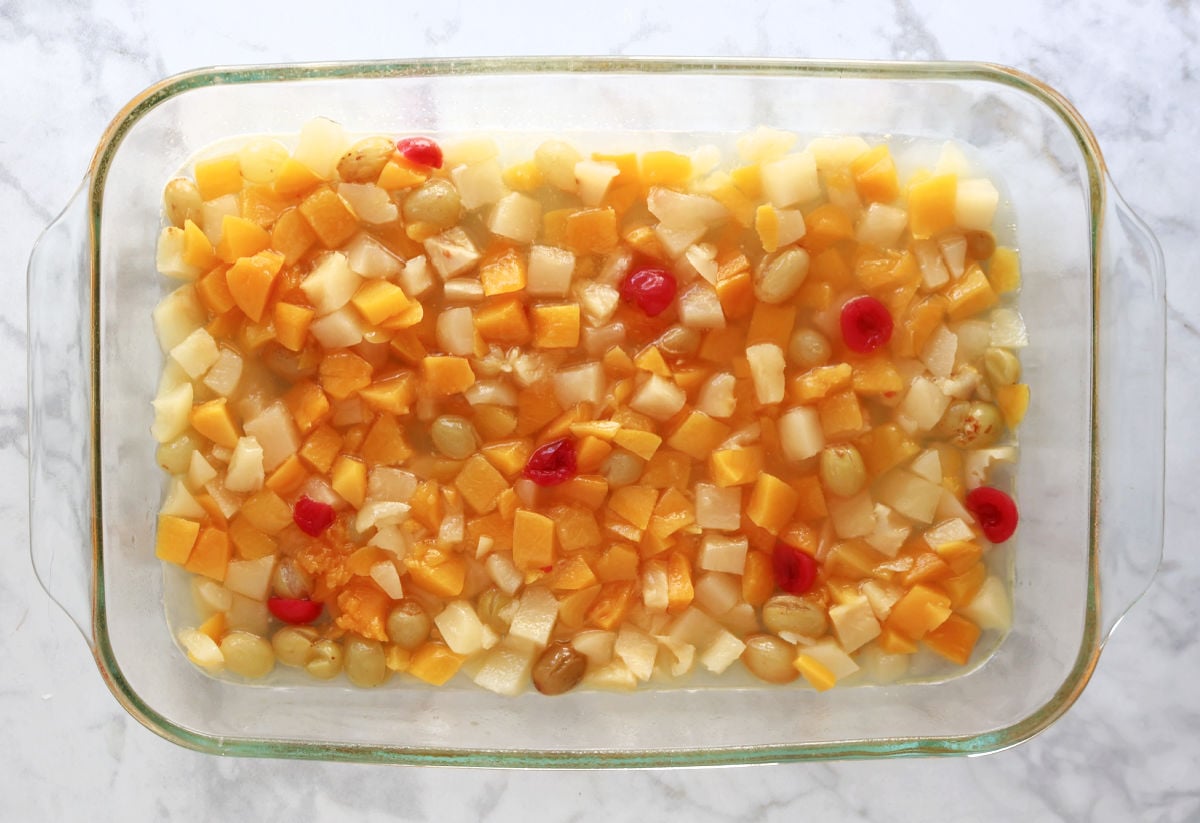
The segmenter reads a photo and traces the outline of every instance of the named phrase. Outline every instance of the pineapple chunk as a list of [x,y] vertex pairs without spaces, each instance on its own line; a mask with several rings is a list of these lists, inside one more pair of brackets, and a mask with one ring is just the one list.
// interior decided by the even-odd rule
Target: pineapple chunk
[[576,262],[575,255],[568,250],[542,245],[535,245],[530,248],[527,272],[526,292],[533,296],[562,298],[568,296]]
[[262,487],[264,480],[264,465],[262,448],[253,436],[239,438],[232,454],[224,482],[225,488],[235,492],[254,492]]
[[648,380],[635,392],[630,402],[630,408],[659,421],[666,420],[682,409],[686,401],[686,393],[673,382],[657,375],[650,375]]
[[808,150],[784,156],[777,160],[762,165],[761,176],[764,196],[777,208],[785,208],[797,204],[807,203],[820,195],[821,190],[818,178],[816,160]]
[[818,411],[810,407],[800,406],[789,410],[780,417],[778,423],[778,434],[783,451],[789,460],[800,461],[815,456],[824,448],[825,438]]
[[844,651],[849,655],[880,635],[880,625],[866,597],[859,596],[845,603],[840,603],[829,608],[829,619],[839,643]]
[[499,200],[493,208],[487,224],[490,231],[494,234],[505,237],[520,243],[530,243],[535,240],[541,227],[541,206],[538,201],[526,195],[513,191]]
[[483,632],[484,626],[471,604],[463,600],[454,600],[447,604],[443,610],[433,619],[447,646],[455,653],[466,656],[480,651],[483,646]]
[[361,286],[363,279],[352,270],[345,255],[340,252],[333,252],[323,257],[308,276],[301,283],[300,287],[319,315],[327,315],[345,306],[354,296]]
[[786,364],[782,349],[778,345],[771,343],[760,343],[747,347],[746,354],[758,402],[765,404],[777,403],[783,400],[785,389],[784,373]]

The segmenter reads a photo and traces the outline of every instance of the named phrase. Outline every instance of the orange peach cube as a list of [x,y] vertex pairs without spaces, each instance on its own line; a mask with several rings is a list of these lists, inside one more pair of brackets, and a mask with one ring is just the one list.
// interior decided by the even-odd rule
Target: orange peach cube
[[533,347],[545,349],[573,348],[579,344],[580,332],[580,307],[575,303],[553,305],[536,305],[530,311],[533,327]]

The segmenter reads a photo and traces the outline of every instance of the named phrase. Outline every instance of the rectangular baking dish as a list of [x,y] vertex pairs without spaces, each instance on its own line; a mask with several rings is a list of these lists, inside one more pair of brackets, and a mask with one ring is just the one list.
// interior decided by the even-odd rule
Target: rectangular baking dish
[[[838,63],[592,58],[521,58],[275,66],[199,70],[168,79],[132,99],[104,134],[80,191],[39,240],[29,265],[31,549],[40,581],[79,626],[115,698],[142,724],[175,743],[216,754],[482,766],[661,767],[927,754],[979,754],[1011,746],[1043,730],[1069,707],[1087,683],[1107,635],[1150,583],[1162,553],[1165,274],[1157,243],[1112,187],[1093,134],[1063,96],[1024,74],[999,66],[953,63]],[[248,687],[205,677],[178,652],[163,617],[164,570],[154,555],[154,524],[163,484],[148,431],[161,359],[149,317],[164,288],[153,267],[162,186],[199,148],[232,135],[289,131],[318,113],[363,132],[443,133],[518,130],[551,134],[651,133],[658,139],[743,132],[762,124],[807,135],[848,134],[955,139],[970,145],[1008,188],[1025,273],[1020,303],[1031,341],[1022,363],[1035,400],[1021,429],[1022,456],[1016,470],[1023,522],[1015,547],[1014,624],[996,653],[971,673],[939,683],[846,688],[824,693],[779,687],[573,693],[551,700],[532,693],[513,699],[469,689],[358,690],[338,687]]]

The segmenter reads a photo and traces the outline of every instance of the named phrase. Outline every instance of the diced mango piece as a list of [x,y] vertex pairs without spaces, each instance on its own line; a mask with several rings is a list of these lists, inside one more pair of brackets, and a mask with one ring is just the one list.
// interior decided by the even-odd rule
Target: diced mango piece
[[980,628],[970,620],[957,614],[951,614],[943,623],[925,634],[923,640],[933,651],[945,658],[960,665],[966,665],[981,634]]
[[357,217],[346,202],[330,186],[322,185],[312,192],[299,204],[299,210],[324,247],[330,249],[340,248],[344,244],[358,231],[359,226]]
[[275,304],[274,315],[275,335],[278,342],[286,348],[294,352],[299,352],[304,346],[310,324],[315,316],[315,312],[311,309],[281,301]]
[[302,444],[298,454],[301,460],[311,469],[321,475],[328,474],[342,446],[342,436],[330,426],[324,424],[313,430]]
[[321,360],[318,372],[318,377],[321,387],[334,399],[345,399],[371,383],[373,369],[370,363],[353,352],[345,350],[331,351]]
[[517,297],[493,300],[475,310],[474,317],[475,329],[486,342],[504,345],[525,345],[531,340],[532,332],[524,304]]
[[225,262],[232,264],[240,258],[252,256],[270,246],[270,234],[259,225],[244,218],[226,214],[222,219],[222,234],[215,250],[218,257]]
[[377,325],[398,314],[409,306],[410,302],[402,289],[389,281],[381,279],[374,279],[365,281],[350,301],[369,323]]
[[229,291],[240,310],[255,323],[259,323],[262,319],[272,289],[283,263],[283,256],[271,251],[262,251],[251,256],[238,258],[225,274]]
[[186,570],[195,574],[200,574],[220,582],[224,581],[231,554],[231,544],[226,533],[220,529],[208,527],[201,530],[200,534],[184,566]]
[[277,541],[250,523],[249,519],[239,514],[230,521],[228,536],[241,560],[255,560],[274,554],[278,547]]
[[229,194],[235,194],[243,188],[243,179],[239,161],[236,154],[232,154],[195,162],[194,178],[202,200],[207,201]]
[[957,609],[969,604],[979,591],[987,577],[987,567],[982,563],[975,563],[960,574],[940,580],[938,586],[943,589],[950,598],[952,607]]
[[171,515],[159,515],[158,520],[158,527],[156,535],[156,555],[159,559],[181,565],[186,563],[192,551],[200,531],[200,523]]
[[613,442],[617,445],[633,453],[644,460],[649,460],[657,451],[663,441],[660,436],[652,432],[625,428],[623,428],[614,435]]
[[640,559],[638,551],[632,546],[625,544],[613,544],[601,554],[595,563],[595,574],[601,582],[607,582],[638,579],[638,574]]
[[[532,445],[528,440],[521,439],[506,441],[483,446],[479,452],[502,474],[509,477],[513,477],[521,471],[527,462],[532,451]],[[577,449],[577,463],[582,463],[581,456],[581,450]]]
[[478,453],[469,458],[455,480],[455,486],[462,495],[465,502],[477,513],[485,514],[495,509],[499,495],[510,486],[504,477],[484,455]]
[[556,571],[550,587],[556,591],[577,591],[591,587],[598,582],[595,575],[585,559],[579,555],[574,555],[561,562]]
[[772,534],[777,534],[787,525],[795,510],[798,500],[797,492],[776,476],[764,472],[758,476],[746,507],[745,513],[750,521]]
[[914,654],[919,650],[916,642],[895,629],[885,624],[881,628],[881,632],[876,641],[881,650],[889,654]]
[[818,366],[796,376],[790,381],[789,392],[792,399],[800,403],[812,403],[823,399],[832,393],[839,392],[851,385],[853,370],[851,364],[843,362],[835,365]]
[[462,357],[450,356],[427,356],[422,359],[422,373],[426,384],[434,395],[443,396],[461,393],[475,384],[475,375],[468,360]]
[[396,415],[408,414],[416,397],[416,377],[410,372],[404,372],[394,377],[373,383],[369,386],[359,390],[359,395],[369,408]]
[[580,307],[576,302],[556,305],[536,305],[530,311],[533,323],[533,346],[542,349],[573,348],[578,345],[580,334]]
[[639,529],[644,531],[648,525],[656,503],[658,499],[658,491],[647,486],[633,485],[619,488],[612,493],[609,503],[609,508],[615,513]]
[[864,428],[864,418],[861,405],[853,391],[845,391],[827,397],[818,404],[821,425],[827,441],[833,441],[846,438],[858,434]]
[[676,188],[685,188],[692,175],[692,164],[689,156],[667,151],[652,151],[641,154],[641,177],[647,187],[658,185]]
[[286,265],[293,265],[308,251],[317,240],[317,236],[296,207],[283,211],[272,228],[270,247],[282,254]]
[[886,622],[887,626],[914,640],[921,639],[927,633],[943,623],[951,614],[950,599],[942,590],[923,584],[916,584],[893,606]]
[[566,217],[564,228],[566,245],[578,255],[594,254],[604,254],[611,251],[616,247],[618,240],[616,213],[611,207],[578,210]]
[[187,264],[198,269],[208,271],[219,263],[214,247],[202,230],[190,219],[185,221],[184,230],[183,261]]
[[692,411],[681,422],[667,439],[666,444],[670,447],[686,454],[697,460],[704,460],[722,442],[729,436],[731,430],[728,425],[699,411]]
[[554,522],[548,517],[528,509],[517,509],[513,525],[513,561],[517,568],[523,571],[540,569],[555,564],[555,531]]
[[812,521],[819,520],[827,516],[828,511],[823,487],[818,476],[814,474],[801,477],[793,481],[791,485],[798,495],[795,516],[803,521]]
[[499,256],[480,265],[479,274],[485,295],[490,296],[517,292],[525,289],[527,272],[525,258],[510,248]]
[[240,432],[228,407],[226,398],[218,398],[194,407],[190,416],[192,427],[202,435],[218,445],[231,449],[236,447]]
[[833,687],[836,683],[836,676],[822,663],[806,654],[800,653],[793,662],[794,667],[816,691],[825,691]]
[[855,392],[861,395],[876,396],[881,395],[889,397],[894,396],[904,389],[904,382],[890,357],[874,356],[853,363],[852,384]]
[[598,595],[587,612],[587,621],[595,627],[606,630],[615,629],[624,619],[632,602],[637,586],[636,580],[623,580],[604,583],[601,587]]
[[543,183],[543,177],[535,161],[530,160],[511,165],[502,172],[502,179],[507,187],[516,191],[525,192],[532,191]]
[[236,302],[229,288],[227,278],[228,266],[221,265],[214,268],[196,280],[195,286],[197,295],[207,310],[215,315],[224,315],[236,306]]
[[404,560],[414,584],[436,596],[447,598],[456,597],[461,594],[465,583],[467,567],[463,557],[455,554],[430,557],[436,552],[427,552],[423,555],[411,556]]
[[323,182],[321,178],[305,165],[293,158],[288,158],[281,166],[278,175],[273,183],[273,187],[276,193],[285,196],[297,196],[307,193]]
[[1009,429],[1015,429],[1023,420],[1028,408],[1030,400],[1030,390],[1028,384],[1014,384],[998,387],[995,392],[996,402]]
[[850,168],[859,197],[865,202],[891,203],[899,196],[899,188],[897,170],[889,149],[887,145],[879,145],[860,155],[851,162]]
[[456,654],[441,642],[429,641],[424,644],[413,653],[406,672],[433,686],[442,686],[452,678],[460,669],[465,658]]
[[1001,295],[1016,291],[1021,285],[1021,276],[1019,256],[1015,250],[1003,247],[997,247],[991,256],[988,269],[988,278],[994,291]]
[[219,643],[225,634],[227,626],[227,620],[225,612],[214,612],[197,627],[197,631],[206,635],[215,642]]
[[715,484],[722,487],[745,485],[755,481],[762,470],[764,463],[764,453],[760,445],[714,451],[708,458],[710,476]]
[[399,465],[412,456],[413,451],[406,440],[395,416],[381,412],[370,428],[362,444],[360,451],[362,458],[372,465]]
[[300,488],[308,475],[306,470],[297,455],[293,454],[284,460],[271,474],[265,481],[265,486],[280,495],[289,495]]
[[398,157],[394,157],[385,164],[375,184],[387,191],[393,191],[413,187],[421,184],[428,179],[428,171],[418,168]]
[[911,183],[908,188],[909,228],[913,237],[919,239],[934,237],[955,227],[955,206],[957,190],[957,177],[953,174],[944,174]]
[[365,464],[361,460],[342,454],[333,464],[331,474],[331,485],[335,492],[355,508],[361,508],[364,502],[366,494],[367,473]]
[[845,211],[830,202],[817,207],[805,215],[806,233],[799,243],[814,253],[818,253],[840,241],[854,238],[854,224]]
[[301,380],[293,385],[283,396],[283,402],[291,414],[301,434],[306,434],[327,417],[331,408],[326,394],[318,385],[308,380]]
[[278,494],[269,489],[262,489],[243,502],[238,517],[244,518],[253,526],[268,535],[275,535],[293,522],[292,510]]
[[948,302],[947,314],[951,320],[955,321],[969,318],[996,305],[999,299],[981,268],[973,264],[959,280],[953,282],[945,291],[945,296]]
[[746,346],[762,343],[773,343],[786,351],[795,325],[796,307],[792,305],[756,302],[751,318],[746,337]]
[[952,541],[937,546],[934,551],[947,565],[952,575],[959,575],[964,573],[979,562],[982,557],[982,549],[979,544],[968,541]]
[[774,593],[776,583],[774,575],[771,557],[765,552],[757,550],[752,550],[747,553],[742,576],[742,598],[752,606],[759,607]]

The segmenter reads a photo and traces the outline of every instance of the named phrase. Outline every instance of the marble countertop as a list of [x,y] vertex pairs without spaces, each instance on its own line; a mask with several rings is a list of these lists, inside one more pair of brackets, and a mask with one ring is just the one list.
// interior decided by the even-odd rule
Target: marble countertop
[[0,359],[0,520],[9,539],[0,559],[0,737],[0,820],[175,820],[282,819],[288,814],[359,820],[524,820],[537,807],[539,819],[971,821],[1188,821],[1200,819],[1200,656],[1197,652],[1200,564],[1186,523],[1199,513],[1182,480],[1200,464],[1193,419],[1200,378],[1200,200],[1200,5],[1193,0],[1066,2],[812,4],[685,2],[587,4],[572,14],[563,3],[392,3],[361,0],[315,15],[296,3],[4,0],[0,7],[0,254],[0,339],[14,351],[24,348],[23,270],[36,235],[75,190],[101,131],[124,103],[147,85],[177,71],[214,64],[490,54],[633,54],[985,60],[1023,68],[1065,92],[1095,129],[1116,185],[1160,237],[1168,266],[1168,454],[1165,558],[1157,581],[1110,641],[1089,687],[1068,714],[1040,737],[1006,752],[979,758],[616,773],[472,771],[222,759],[180,749],[140,727],[112,699],[79,635],[35,583],[26,550],[25,360]]

